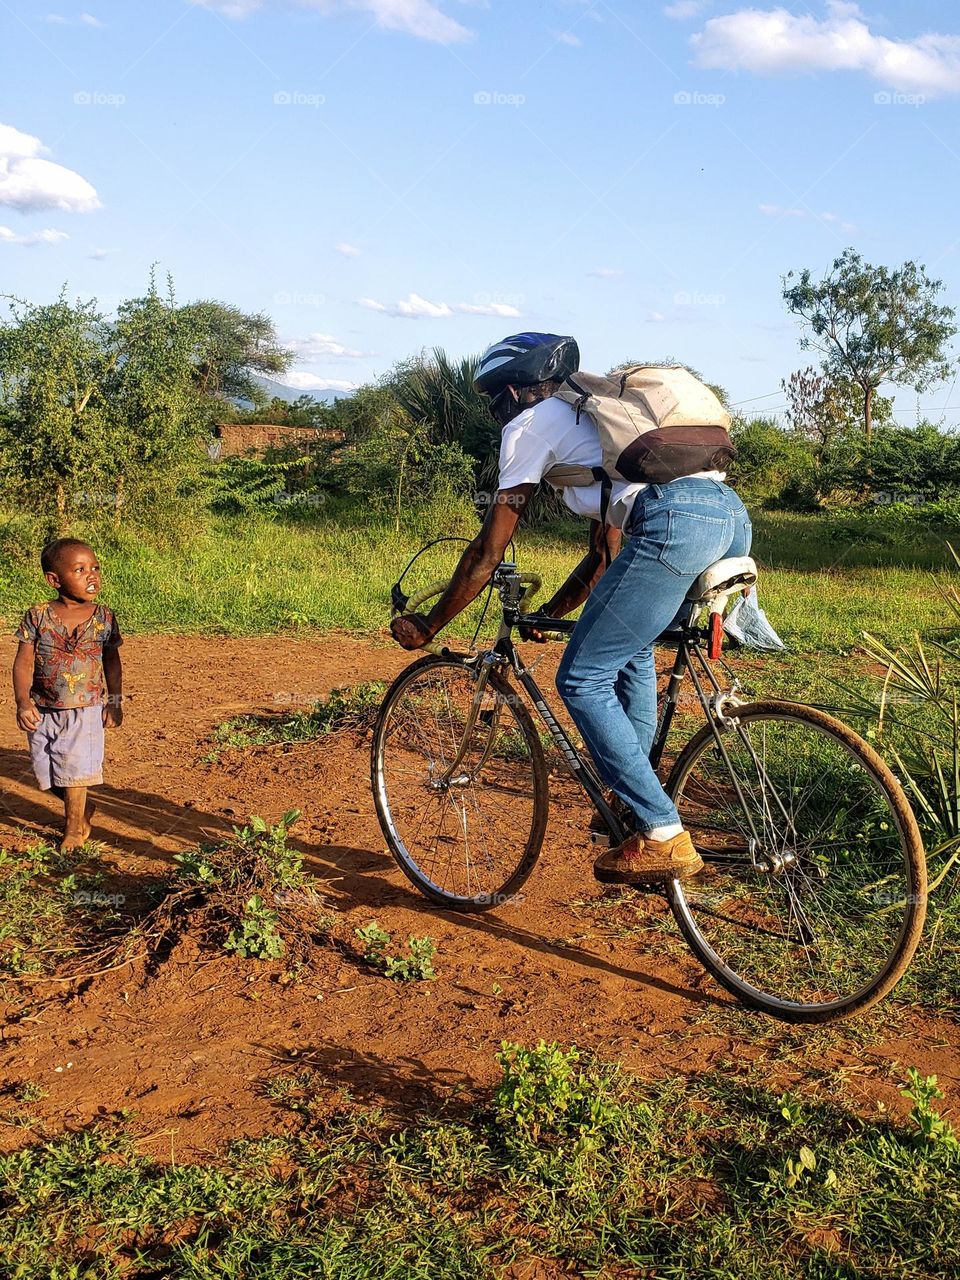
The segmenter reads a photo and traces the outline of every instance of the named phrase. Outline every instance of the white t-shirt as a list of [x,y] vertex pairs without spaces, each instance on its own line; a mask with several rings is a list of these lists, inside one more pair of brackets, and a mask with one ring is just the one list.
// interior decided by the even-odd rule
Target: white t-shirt
[[[602,453],[598,431],[588,415],[582,413],[578,424],[575,409],[564,401],[550,397],[523,411],[502,430],[498,489],[507,489],[526,483],[538,483],[555,464],[596,467],[602,464]],[[573,513],[599,521],[601,505],[601,484],[595,482],[589,485],[571,486],[551,486],[560,490],[564,502]],[[607,524],[621,529],[626,527],[636,496],[647,484],[615,481],[612,486],[607,515]],[[715,471],[698,472],[697,477],[724,481],[725,473]]]
[[[510,422],[502,431],[498,488],[507,489],[525,483],[539,483],[547,472],[556,464],[596,467],[601,465],[602,455],[598,431],[587,414],[581,414],[579,424],[573,407],[552,396],[525,410]],[[600,520],[601,484],[597,482],[589,485],[555,487],[560,491],[564,502],[575,514],[596,520]],[[629,514],[636,495],[645,485],[617,483],[613,486],[607,522],[621,527]]]

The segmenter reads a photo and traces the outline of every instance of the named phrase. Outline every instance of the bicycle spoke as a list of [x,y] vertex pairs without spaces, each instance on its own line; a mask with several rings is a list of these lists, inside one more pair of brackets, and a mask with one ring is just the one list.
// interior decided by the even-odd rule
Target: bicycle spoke
[[[475,670],[454,660],[413,667],[396,685],[375,736],[375,786],[382,826],[396,858],[414,881],[433,896],[459,904],[470,902],[482,905],[497,898],[516,877],[526,849],[534,840],[538,851],[546,809],[546,782],[538,743],[531,745],[532,725],[493,686],[484,691],[478,715],[468,731],[476,687]],[[497,707],[498,715],[484,714]]]
[[[773,1004],[822,1006],[852,1000],[882,977],[899,955],[916,906],[910,900],[914,874],[888,790],[857,758],[855,737],[839,725],[839,734],[804,711],[740,715],[734,730],[723,738],[730,767],[717,747],[706,738],[673,791],[682,819],[703,851],[706,870],[675,899],[689,938],[707,964],[719,960],[728,979]],[[752,830],[760,836],[758,848],[752,842]]]

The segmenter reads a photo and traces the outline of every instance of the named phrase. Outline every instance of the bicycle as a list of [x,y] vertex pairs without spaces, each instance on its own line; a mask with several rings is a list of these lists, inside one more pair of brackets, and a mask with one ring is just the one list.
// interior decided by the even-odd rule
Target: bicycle
[[[877,753],[849,727],[819,709],[779,700],[743,701],[738,681],[724,688],[711,665],[721,656],[723,612],[732,597],[757,582],[756,564],[748,557],[720,561],[700,576],[690,592],[680,625],[657,640],[676,649],[651,753],[654,768],[660,768],[683,682],[689,674],[705,722],[676,755],[665,785],[706,866],[695,878],[650,888],[665,895],[682,935],[705,969],[743,1004],[787,1021],[822,1023],[863,1011],[886,995],[905,973],[920,940],[926,909],[926,863],[917,823],[899,782]],[[435,904],[457,911],[482,911],[509,901],[529,877],[541,853],[550,789],[544,747],[528,702],[600,818],[612,846],[632,834],[607,796],[593,762],[578,750],[554,714],[511,638],[519,626],[562,637],[575,625],[529,610],[540,580],[504,561],[491,580],[503,611],[495,643],[485,651],[462,654],[437,645],[401,673],[385,694],[374,729],[371,765],[375,804],[383,834],[400,869]],[[438,582],[412,600],[394,588],[394,614],[416,610],[446,587]]]

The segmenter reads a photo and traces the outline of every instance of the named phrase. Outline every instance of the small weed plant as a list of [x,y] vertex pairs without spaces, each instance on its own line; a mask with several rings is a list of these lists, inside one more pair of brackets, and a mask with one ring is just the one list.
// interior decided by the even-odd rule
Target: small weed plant
[[224,944],[226,951],[232,951],[242,958],[278,959],[284,953],[284,942],[278,931],[279,912],[268,909],[260,895],[253,895],[246,904],[240,925],[230,930]]
[[432,962],[436,952],[436,947],[432,939],[427,936],[419,938],[411,935],[408,939],[408,951],[406,955],[388,955],[387,950],[391,942],[391,935],[380,928],[376,920],[354,931],[364,946],[362,957],[369,967],[389,978],[403,982],[432,980],[437,976]]
[[572,1139],[582,1147],[591,1146],[615,1130],[622,1115],[612,1090],[610,1078],[578,1050],[540,1041],[533,1049],[506,1042],[496,1056],[503,1075],[492,1097],[496,1119],[509,1139],[535,1143],[543,1138]]
[[188,929],[241,958],[267,960],[288,958],[288,982],[308,964],[312,951],[331,926],[322,895],[313,888],[303,870],[301,854],[289,843],[290,831],[299,814],[290,810],[274,825],[255,815],[228,839],[202,845],[175,856],[181,883],[157,908],[145,928],[153,952],[167,948]]
[[949,1122],[931,1103],[943,1097],[935,1075],[923,1077],[916,1068],[910,1067],[907,1073],[907,1083],[901,1091],[902,1096],[913,1103],[909,1116],[911,1121],[915,1124],[922,1142],[941,1152],[955,1156],[960,1155],[960,1140]]

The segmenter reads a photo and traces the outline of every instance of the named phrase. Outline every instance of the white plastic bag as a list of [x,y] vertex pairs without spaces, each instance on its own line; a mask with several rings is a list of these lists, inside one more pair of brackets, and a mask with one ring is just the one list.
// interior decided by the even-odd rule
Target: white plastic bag
[[724,619],[724,631],[741,646],[768,651],[784,651],[786,647],[769,622],[758,601],[756,590],[752,589],[746,597],[742,595]]

